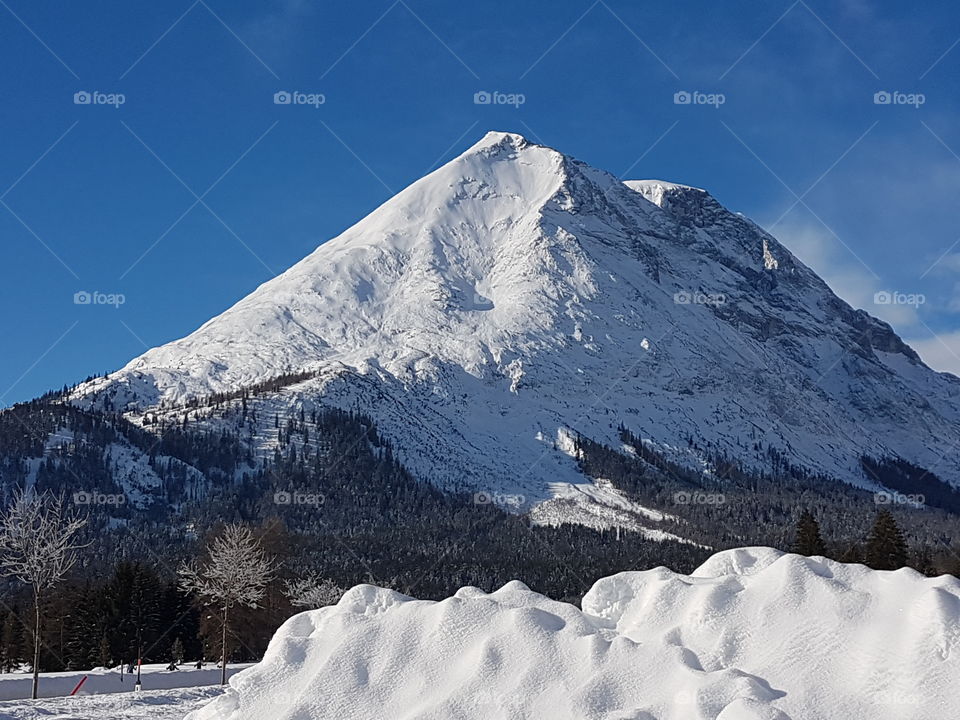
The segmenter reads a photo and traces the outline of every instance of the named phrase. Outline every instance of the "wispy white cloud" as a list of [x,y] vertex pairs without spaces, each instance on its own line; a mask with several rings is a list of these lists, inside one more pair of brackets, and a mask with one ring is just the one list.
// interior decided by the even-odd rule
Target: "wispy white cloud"
[[[890,286],[872,274],[855,259],[821,226],[796,220],[781,222],[773,231],[780,241],[803,262],[820,275],[836,294],[854,307],[860,308],[889,323],[932,369],[960,376],[960,329],[935,332],[927,324],[921,314],[924,305],[909,304],[877,303],[877,294],[898,292],[906,295],[921,293],[917,288],[899,288]],[[943,258],[940,264],[943,272],[960,272],[960,253]],[[960,294],[955,293],[953,298],[943,309],[952,312],[960,312]]]
[[936,370],[943,372],[949,372],[960,377],[960,330],[942,333],[933,333],[925,337],[905,338],[906,342],[915,349],[927,365]]
[[916,304],[877,303],[876,299],[879,293],[917,294],[917,290],[913,288],[901,288],[889,286],[879,279],[850,254],[822,225],[788,219],[771,229],[774,235],[803,262],[814,270],[831,288],[836,294],[852,306],[864,310],[889,323],[896,329],[907,331],[921,325]]

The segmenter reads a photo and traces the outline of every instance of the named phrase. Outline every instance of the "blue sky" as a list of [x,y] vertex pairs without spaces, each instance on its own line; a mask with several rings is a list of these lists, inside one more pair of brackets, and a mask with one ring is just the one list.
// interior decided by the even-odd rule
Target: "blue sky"
[[[118,367],[148,348],[184,335],[367,214],[403,187],[471,145],[488,129],[513,130],[626,178],[661,178],[707,188],[723,203],[758,220],[823,275],[843,298],[889,321],[935,367],[960,373],[960,122],[960,96],[954,87],[960,66],[960,5],[857,0],[634,2],[611,0],[452,3],[438,0],[93,2],[0,0],[2,110],[0,114],[0,301],[4,310],[0,359],[0,406]],[[323,94],[324,104],[274,104],[279,91]],[[476,92],[523,94],[522,105],[475,104]],[[697,93],[698,102],[676,104],[677,92]],[[102,294],[88,305],[74,302],[82,292]],[[891,103],[876,104],[875,93],[890,92]],[[91,103],[74,102],[80,92],[90,93]]]

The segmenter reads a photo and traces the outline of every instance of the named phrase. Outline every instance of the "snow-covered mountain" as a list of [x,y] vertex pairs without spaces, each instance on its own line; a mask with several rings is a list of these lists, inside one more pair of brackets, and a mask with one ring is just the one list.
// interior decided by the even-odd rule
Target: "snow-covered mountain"
[[[772,448],[798,466],[870,488],[859,457],[902,458],[960,487],[960,459],[948,452],[960,442],[960,379],[932,371],[885,323],[847,305],[779,242],[745,217],[727,210],[704,190],[656,180],[625,181],[513,133],[491,132],[465,153],[405,189],[360,222],[183,339],[152,349],[111,375],[81,385],[72,396],[81,405],[109,404],[136,419],[181,411],[190,400],[249,387],[281,375],[301,372],[297,382],[248,400],[264,407],[262,442],[269,445],[275,414],[326,404],[359,409],[373,418],[407,466],[425,479],[531,503],[574,494],[585,481],[571,456],[575,434],[618,447],[621,424],[679,463],[711,472],[706,453],[721,453],[756,469],[769,468]],[[584,494],[620,512],[624,502],[612,489],[592,486]]]

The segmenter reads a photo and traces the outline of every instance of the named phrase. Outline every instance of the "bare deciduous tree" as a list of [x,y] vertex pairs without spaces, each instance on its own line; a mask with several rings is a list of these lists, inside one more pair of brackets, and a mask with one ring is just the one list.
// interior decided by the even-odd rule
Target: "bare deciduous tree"
[[17,489],[10,507],[0,515],[0,571],[7,576],[12,576],[31,587],[34,603],[34,639],[32,697],[38,698],[39,666],[42,621],[41,605],[47,591],[53,588],[76,563],[79,549],[87,546],[77,543],[77,535],[86,523],[86,519],[78,517],[65,507],[64,498],[47,492],[39,494],[33,491]]
[[249,529],[240,525],[227,525],[222,532],[208,547],[209,558],[203,565],[185,564],[179,569],[180,586],[185,592],[194,593],[202,600],[220,607],[222,623],[221,666],[221,684],[226,684],[227,646],[227,632],[230,608],[239,605],[255,608],[264,595],[266,587],[273,577],[273,564]]
[[285,585],[285,594],[293,606],[310,609],[316,609],[337,603],[344,593],[344,589],[338,586],[330,580],[315,575],[305,578],[287,581]]

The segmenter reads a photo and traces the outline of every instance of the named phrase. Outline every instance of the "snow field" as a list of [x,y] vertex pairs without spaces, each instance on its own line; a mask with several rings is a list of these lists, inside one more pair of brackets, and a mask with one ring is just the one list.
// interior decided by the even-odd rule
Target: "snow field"
[[223,691],[218,685],[205,687],[147,691],[139,693],[117,693],[33,700],[8,701],[0,702],[0,720],[89,720],[181,720],[185,714],[198,705],[204,704]]
[[[133,691],[136,677],[124,672],[122,676],[118,669],[99,668],[94,670],[45,673],[40,674],[39,691],[41,698],[67,696],[86,674],[87,680],[77,695],[86,695],[113,693],[128,693]],[[143,666],[141,671],[142,689],[146,691],[214,685],[220,682],[220,669],[212,663],[199,670],[187,664],[175,671],[166,671],[167,664],[148,664]],[[0,701],[30,698],[32,676],[29,672],[0,674]],[[230,676],[252,665],[247,663],[229,665],[227,671]]]

